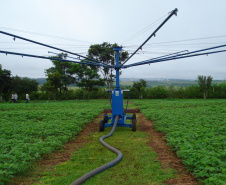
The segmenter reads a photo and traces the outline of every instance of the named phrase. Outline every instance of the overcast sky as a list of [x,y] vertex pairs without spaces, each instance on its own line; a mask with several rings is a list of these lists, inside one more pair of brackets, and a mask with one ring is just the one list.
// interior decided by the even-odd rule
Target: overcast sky
[[[168,16],[170,11],[178,8],[178,15],[173,17],[158,31],[157,35],[148,42],[139,53],[132,57],[127,64],[137,62],[164,55],[184,50],[192,51],[219,45],[226,44],[226,0],[122,0],[39,0],[2,0],[0,4],[0,30],[14,34],[84,55],[86,55],[88,49],[91,44],[100,44],[104,42],[115,43],[122,45],[124,50],[131,53],[137,49],[163,20]],[[123,70],[122,77],[135,78],[166,78],[189,79],[196,79],[198,75],[211,75],[214,80],[226,80],[226,51],[225,53],[181,59],[176,61],[169,61],[125,69]],[[0,63],[4,69],[11,70],[13,76],[14,75],[32,78],[45,77],[44,70],[52,66],[51,62],[48,60],[0,54]],[[49,56],[48,51],[60,53],[57,51],[25,42],[18,39],[15,42],[12,37],[0,34],[0,50],[47,56]]]

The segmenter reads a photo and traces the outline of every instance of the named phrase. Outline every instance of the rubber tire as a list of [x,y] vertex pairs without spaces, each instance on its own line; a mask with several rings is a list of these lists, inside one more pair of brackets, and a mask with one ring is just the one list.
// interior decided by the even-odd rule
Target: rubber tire
[[132,131],[136,131],[136,124],[137,120],[136,119],[132,119]]
[[103,132],[104,130],[104,120],[100,120],[99,125],[99,132]]
[[104,120],[104,124],[108,122],[108,115],[106,113],[104,116],[103,122]]
[[137,114],[133,113],[132,119],[136,119],[136,115]]

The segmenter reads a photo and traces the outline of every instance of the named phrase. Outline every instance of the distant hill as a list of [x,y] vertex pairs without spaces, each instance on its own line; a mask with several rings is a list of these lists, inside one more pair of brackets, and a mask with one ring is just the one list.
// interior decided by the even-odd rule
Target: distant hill
[[39,84],[39,86],[41,86],[46,82],[46,78],[34,78],[34,80],[36,80]]
[[[163,85],[168,87],[169,86],[185,87],[193,85],[198,85],[198,84],[196,80],[192,80],[176,79],[146,79],[144,78],[147,82],[148,87],[163,86]],[[140,80],[141,79],[135,78],[121,78],[120,81],[120,83],[122,87],[126,87],[133,86],[133,82],[136,82]],[[43,85],[46,81],[46,78],[34,78],[39,84],[39,86]],[[213,84],[218,83],[226,83],[226,81],[217,80],[213,80]],[[76,85],[71,85],[74,86]]]
[[[168,87],[168,86],[185,87],[194,85],[198,85],[197,80],[193,80],[175,79],[148,79],[142,78],[147,81],[147,86],[150,87],[160,86],[164,86]],[[126,87],[133,86],[133,82],[136,82],[140,80],[141,79],[133,78],[122,78],[120,81],[120,83],[122,87]],[[226,81],[217,80],[213,80],[212,84],[221,83],[226,83]]]

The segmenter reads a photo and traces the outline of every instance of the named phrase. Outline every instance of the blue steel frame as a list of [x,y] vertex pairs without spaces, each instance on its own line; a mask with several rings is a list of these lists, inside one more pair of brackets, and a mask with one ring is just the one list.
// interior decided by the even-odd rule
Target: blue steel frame
[[[123,50],[122,49],[122,47],[114,47],[113,49],[115,52],[115,67],[114,67],[116,71],[116,85],[114,90],[106,90],[110,93],[111,91],[112,95],[112,115],[104,115],[104,120],[106,120],[108,122],[104,124],[104,127],[111,127],[114,125],[114,121],[117,115],[119,117],[118,120],[117,126],[120,127],[128,127],[132,128],[132,124],[126,124],[126,120],[131,120],[133,119],[133,115],[126,115],[126,111],[124,111],[123,104],[123,92],[126,91],[130,91],[128,90],[121,90],[120,86],[119,77],[119,72],[120,68],[119,63],[119,51]],[[108,123],[109,121],[110,119],[110,123]]]

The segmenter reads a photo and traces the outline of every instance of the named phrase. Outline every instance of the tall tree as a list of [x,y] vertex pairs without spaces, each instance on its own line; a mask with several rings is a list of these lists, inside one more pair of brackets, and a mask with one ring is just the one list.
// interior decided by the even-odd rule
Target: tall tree
[[198,81],[198,83],[200,87],[200,89],[203,93],[203,98],[206,99],[208,95],[209,91],[211,87],[212,79],[214,79],[210,76],[206,76],[208,77],[201,75],[199,75],[197,79]]
[[[88,56],[93,59],[98,60],[106,64],[113,65],[114,65],[114,54],[113,47],[117,47],[118,46],[115,42],[115,44],[112,44],[105,42],[101,44],[99,44],[91,45],[88,51]],[[113,73],[113,69],[99,67],[99,70],[103,76],[104,79],[108,86],[108,88],[111,88],[112,84],[114,81],[115,76]],[[119,58],[120,62],[125,60],[128,56],[128,52],[120,52],[120,54]]]
[[[45,83],[49,83],[50,81],[51,86],[53,86],[55,90],[55,93],[54,100],[56,100],[58,88],[62,89],[60,88],[62,88],[61,75],[58,71],[52,72],[54,71],[50,72],[50,69],[47,73],[47,82]],[[61,98],[61,93],[60,95],[60,100]]]
[[13,77],[12,78],[11,85],[11,89],[16,92],[17,92],[17,93],[19,97],[19,99],[21,98],[25,98],[25,95],[28,93],[29,94],[33,92],[33,91],[37,91],[38,89],[38,82],[36,80],[25,77],[26,78],[21,78],[17,76]]
[[133,88],[138,91],[139,97],[141,99],[143,99],[143,95],[146,87],[147,87],[147,83],[144,79],[140,79],[140,81],[138,82],[134,82],[133,84]]
[[2,95],[4,99],[7,100],[8,100],[8,98],[11,88],[11,86],[10,86],[12,78],[11,77],[11,72],[10,70],[2,69],[1,63],[0,66],[0,102],[2,98],[1,97]]
[[50,100],[50,94],[55,92],[55,88],[51,83],[50,81],[46,81],[41,87],[40,89],[41,91],[45,91],[46,92],[48,96],[48,100]]
[[[55,86],[57,92],[58,87],[60,91],[60,100],[62,100],[62,90],[66,92],[66,100],[68,96],[68,86],[74,83],[75,81],[75,77],[73,77],[73,74],[69,72],[72,66],[77,64],[73,64],[69,62],[61,62],[57,60],[52,60],[54,67],[52,67],[46,70],[46,76],[47,74],[49,81],[51,76],[51,79],[52,77],[51,84]],[[63,53],[61,53],[56,56],[53,56],[53,58],[66,59],[67,59],[67,54]],[[53,76],[55,76],[55,79],[53,79]],[[56,79],[59,78],[58,80]],[[55,83],[57,84],[54,84]]]
[[105,84],[103,79],[101,79],[99,74],[98,73],[98,69],[96,67],[84,65],[80,65],[80,69],[77,71],[78,77],[78,81],[75,83],[80,87],[82,87],[86,89],[88,93],[87,99],[89,99],[90,91],[91,91],[97,86],[104,86]]

